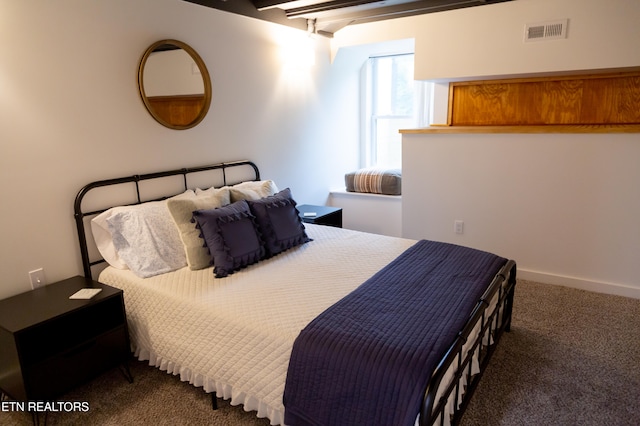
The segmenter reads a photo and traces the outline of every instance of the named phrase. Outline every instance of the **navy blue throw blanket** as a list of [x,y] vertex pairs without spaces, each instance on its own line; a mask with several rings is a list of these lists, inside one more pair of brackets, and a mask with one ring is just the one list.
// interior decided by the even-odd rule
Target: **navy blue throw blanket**
[[506,260],[490,253],[450,244],[421,240],[355,290],[314,319],[300,334],[294,343],[287,375],[284,394],[285,422],[288,426],[307,425],[339,426],[346,425],[380,425],[387,426],[414,425],[427,383],[441,358],[465,324],[478,301]]

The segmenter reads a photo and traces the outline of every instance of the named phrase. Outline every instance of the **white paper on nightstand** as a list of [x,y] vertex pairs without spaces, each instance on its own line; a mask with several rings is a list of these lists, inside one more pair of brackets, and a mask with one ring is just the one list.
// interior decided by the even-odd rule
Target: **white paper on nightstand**
[[103,290],[99,288],[83,288],[78,291],[70,296],[69,299],[90,299]]

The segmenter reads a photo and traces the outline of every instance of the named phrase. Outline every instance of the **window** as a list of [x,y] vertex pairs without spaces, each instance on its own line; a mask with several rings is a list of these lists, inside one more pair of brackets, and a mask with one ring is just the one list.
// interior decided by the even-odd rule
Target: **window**
[[361,148],[361,160],[363,167],[401,168],[401,138],[400,129],[413,128],[424,125],[426,114],[427,83],[414,81],[413,73],[414,65],[414,53],[371,57],[367,60],[363,75],[363,140]]

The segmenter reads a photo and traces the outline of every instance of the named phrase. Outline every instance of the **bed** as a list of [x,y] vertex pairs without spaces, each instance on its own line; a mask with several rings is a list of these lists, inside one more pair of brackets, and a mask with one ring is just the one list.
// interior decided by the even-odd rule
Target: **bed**
[[[278,424],[363,424],[383,424],[401,411],[404,424],[457,424],[503,332],[510,327],[516,269],[514,261],[472,249],[440,243],[383,236],[301,222],[295,211],[295,201],[289,189],[279,190],[271,180],[262,180],[257,166],[248,160],[96,181],[85,186],[77,194],[74,207],[84,274],[123,290],[134,356],[211,393],[213,398],[222,397]],[[446,330],[440,325],[425,333],[429,349],[428,364],[413,336],[394,339],[406,325],[403,316],[414,310],[414,322],[431,321],[422,311],[436,311],[447,297],[455,314],[454,329]],[[119,233],[151,227],[149,207],[162,212],[162,224],[173,218],[172,243],[163,248],[136,245],[139,237],[122,242]],[[386,363],[384,353],[394,340],[406,340],[416,353],[398,362],[404,371],[380,372],[380,362]],[[176,249],[165,258],[187,253],[183,262],[162,262],[149,268],[147,250],[162,250]],[[350,350],[341,344],[346,328],[334,324],[352,323],[355,332],[370,334],[350,337],[356,352],[350,361],[340,355]],[[327,377],[323,369],[352,371],[355,361],[358,377],[338,385],[335,377]],[[425,293],[427,284],[443,299],[411,293],[401,297],[396,285]],[[261,242],[254,248],[242,227],[251,221]],[[288,230],[286,243],[273,244],[271,227]],[[480,276],[471,296],[457,297],[452,285],[467,293],[471,276]],[[414,274],[420,285],[409,285],[409,262],[420,264]],[[104,229],[95,223],[107,216],[112,238],[104,238]],[[262,223],[266,211],[288,212],[270,222]],[[211,201],[215,192],[220,208],[202,208],[204,197]],[[217,252],[215,246],[228,235],[224,253]],[[237,264],[227,266],[224,256],[233,252]],[[362,304],[363,296],[370,304],[385,299],[386,307]],[[201,247],[187,244],[196,232]],[[313,328],[329,331],[320,341]],[[374,346],[361,353],[365,339]],[[377,390],[364,396],[356,389]],[[179,221],[179,212],[192,220]],[[220,217],[222,211],[232,209],[228,216]],[[234,247],[236,235],[244,235]],[[236,210],[247,203],[249,210]],[[139,207],[144,213],[130,214]],[[338,328],[341,336],[330,335]],[[207,229],[214,224],[225,228]],[[320,342],[317,350],[310,341]]]

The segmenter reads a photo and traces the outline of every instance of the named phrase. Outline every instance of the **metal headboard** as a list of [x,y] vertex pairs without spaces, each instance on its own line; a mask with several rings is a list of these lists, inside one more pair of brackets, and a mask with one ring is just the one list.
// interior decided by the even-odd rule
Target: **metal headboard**
[[138,204],[144,202],[162,200],[177,194],[173,193],[164,195],[159,198],[155,198],[147,200],[141,199],[140,183],[144,181],[182,175],[184,190],[189,189],[187,176],[190,174],[216,170],[221,170],[222,174],[222,181],[224,185],[229,185],[238,183],[240,182],[227,182],[227,177],[226,170],[231,168],[247,166],[253,169],[254,174],[254,178],[245,180],[260,180],[260,174],[257,166],[253,162],[246,160],[240,161],[214,164],[205,166],[173,170],[123,177],[92,182],[83,187],[76,196],[74,204],[74,216],[77,226],[78,238],[82,260],[84,277],[92,279],[92,267],[105,262],[102,258],[92,261],[89,254],[86,231],[85,217],[90,216],[94,216],[103,212],[114,206],[105,207],[97,210],[83,211],[82,204],[84,197],[92,190],[101,187],[131,183],[135,185],[136,197],[136,201],[127,205]]

